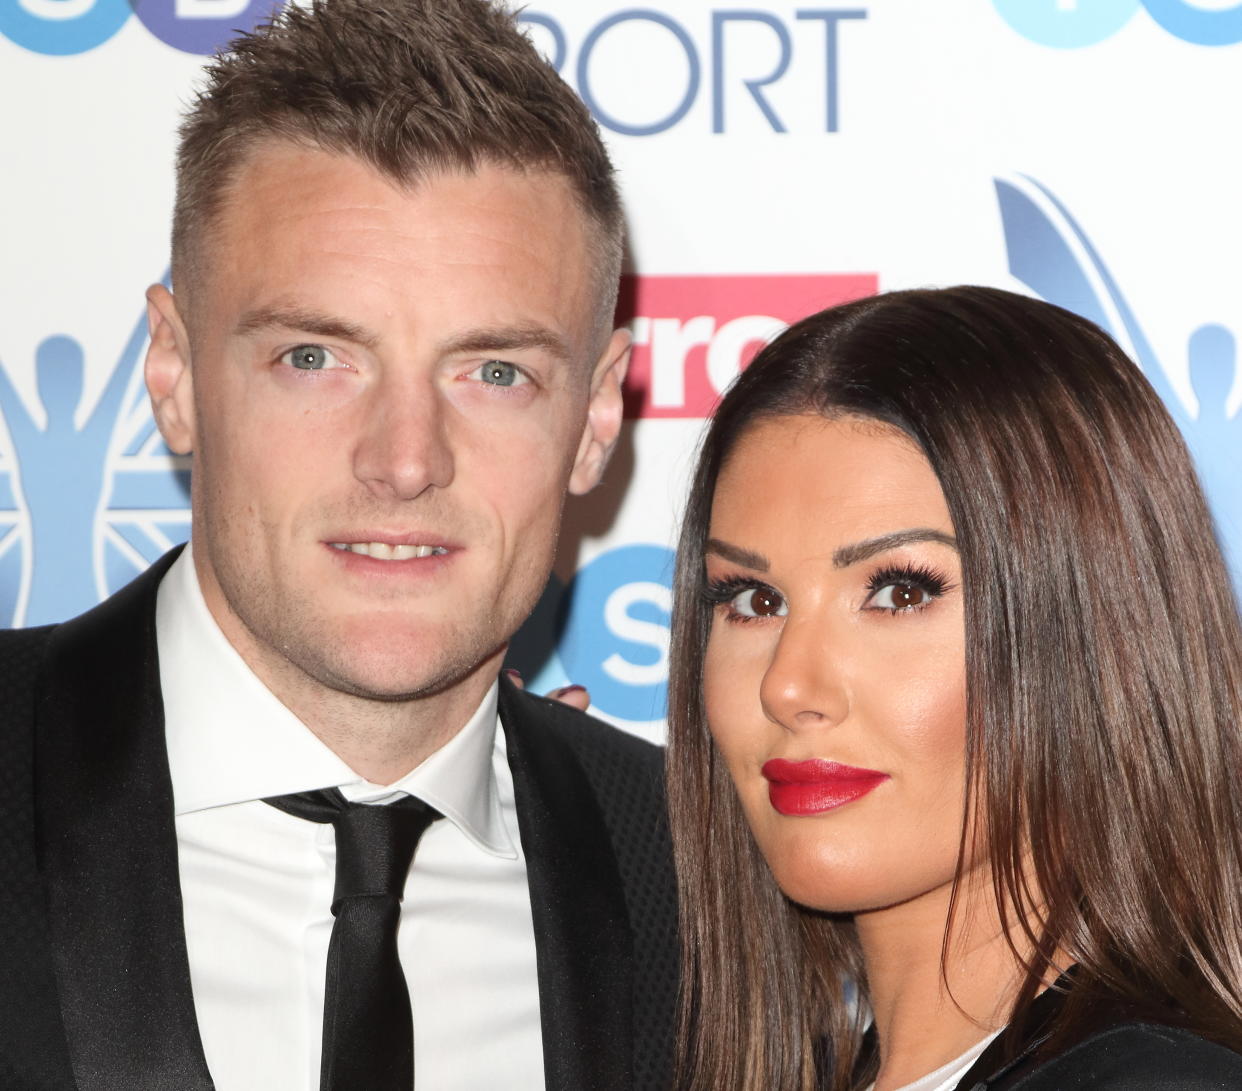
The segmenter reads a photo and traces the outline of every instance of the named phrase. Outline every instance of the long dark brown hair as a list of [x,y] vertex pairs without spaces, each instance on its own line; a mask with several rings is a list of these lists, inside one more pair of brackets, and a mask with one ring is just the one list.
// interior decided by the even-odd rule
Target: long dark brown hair
[[781,895],[749,832],[735,791],[708,731],[702,698],[704,654],[712,617],[705,595],[704,552],[717,476],[741,436],[758,421],[802,412],[886,421],[916,441],[940,480],[960,547],[966,635],[966,815],[990,864],[993,893],[1024,976],[1012,1006],[1013,1026],[1064,958],[1079,967],[1053,1035],[1080,1025],[1097,999],[1107,996],[1242,1051],[1242,647],[1237,606],[1200,486],[1177,428],[1138,369],[1101,329],[1057,307],[1000,290],[965,287],[886,294],[821,312],[792,327],[761,352],[723,398],[702,446],[681,537],[676,580],[670,695],[669,786],[683,931],[680,1087],[711,1090],[849,1088],[861,1032],[849,990],[866,984],[850,921],[799,908]]

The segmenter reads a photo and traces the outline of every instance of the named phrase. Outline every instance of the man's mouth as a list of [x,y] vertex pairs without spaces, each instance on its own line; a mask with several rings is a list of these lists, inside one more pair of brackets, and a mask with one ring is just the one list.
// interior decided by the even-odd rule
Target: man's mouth
[[430,545],[394,544],[379,542],[330,542],[331,548],[363,555],[380,560],[407,560],[447,554],[448,550],[443,547]]

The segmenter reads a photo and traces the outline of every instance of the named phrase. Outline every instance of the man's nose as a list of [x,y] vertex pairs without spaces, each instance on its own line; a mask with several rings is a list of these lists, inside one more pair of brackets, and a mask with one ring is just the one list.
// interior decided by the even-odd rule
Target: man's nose
[[385,499],[413,499],[429,488],[443,488],[451,483],[454,473],[454,460],[445,409],[433,382],[417,383],[393,383],[379,387],[371,404],[354,457],[354,475],[377,495]]
[[765,713],[770,720],[792,731],[833,726],[846,719],[850,710],[849,690],[839,660],[834,654],[830,625],[814,618],[797,619],[791,616],[785,622],[772,659],[761,682],[760,699]]

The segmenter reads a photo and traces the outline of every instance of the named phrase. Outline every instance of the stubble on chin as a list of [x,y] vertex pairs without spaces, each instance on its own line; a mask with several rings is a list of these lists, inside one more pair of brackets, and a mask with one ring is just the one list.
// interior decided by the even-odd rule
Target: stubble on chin
[[309,588],[275,586],[248,573],[229,571],[219,573],[222,590],[244,646],[237,649],[269,688],[290,707],[333,695],[371,702],[400,703],[435,696],[457,685],[505,645],[496,620],[490,617],[466,627],[417,623],[417,603],[404,615],[394,606],[375,616],[334,614],[324,600],[328,597]]

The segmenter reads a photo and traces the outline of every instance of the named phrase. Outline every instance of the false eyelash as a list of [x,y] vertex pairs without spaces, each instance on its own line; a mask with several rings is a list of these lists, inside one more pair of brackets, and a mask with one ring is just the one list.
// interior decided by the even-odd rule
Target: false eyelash
[[[871,595],[889,584],[906,584],[920,588],[934,600],[939,598],[947,591],[952,589],[952,584],[944,575],[925,565],[910,565],[887,566],[874,572],[867,581],[867,588]],[[894,608],[890,613],[906,612]],[[913,609],[925,609],[927,603]]]
[[888,566],[874,572],[868,579],[867,588],[873,592],[890,583],[908,583],[923,589],[934,595],[941,595],[950,587],[947,578],[927,565],[902,565]]
[[710,606],[723,605],[732,600],[737,594],[746,589],[767,590],[775,592],[765,584],[756,581],[738,576],[709,580],[703,589],[702,596],[704,603]]
[[768,593],[774,597],[783,601],[784,596],[764,582],[738,576],[721,579],[709,580],[702,593],[702,598],[706,605],[714,609],[722,605],[728,607],[725,619],[729,624],[748,624],[766,620],[761,616],[750,616],[742,614],[729,605],[739,593],[749,590]]

